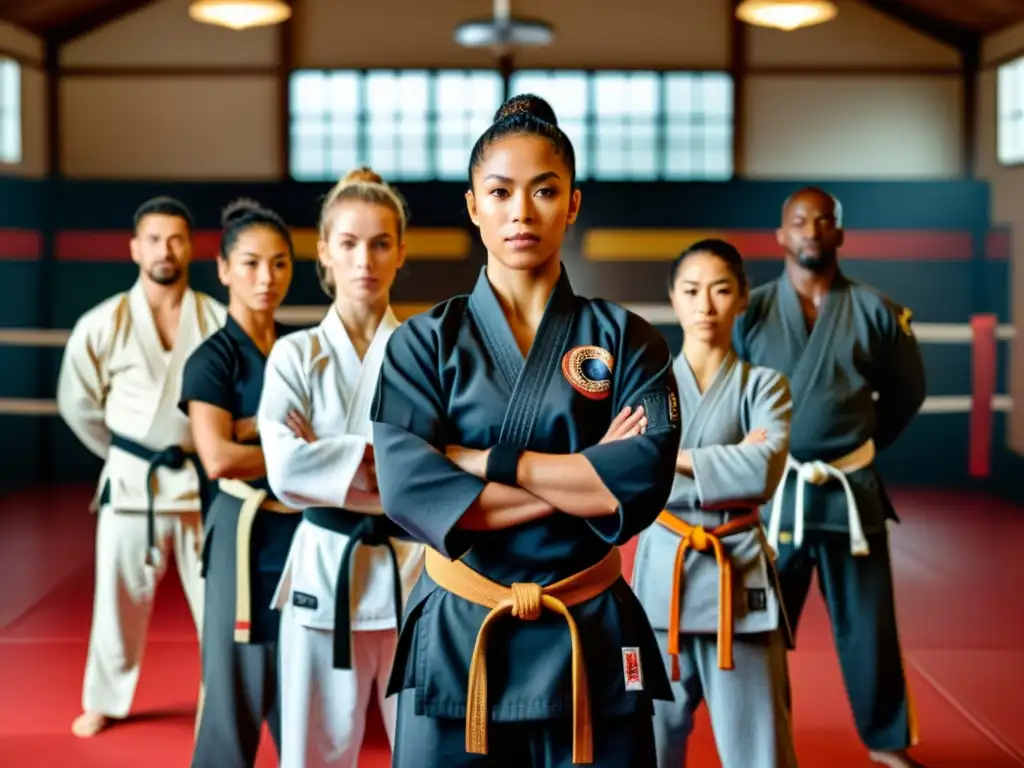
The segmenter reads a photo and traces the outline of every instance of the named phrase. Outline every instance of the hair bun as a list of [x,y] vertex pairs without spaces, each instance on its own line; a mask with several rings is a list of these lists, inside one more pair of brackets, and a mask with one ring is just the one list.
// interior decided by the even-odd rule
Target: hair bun
[[496,112],[494,119],[495,123],[512,118],[519,115],[528,115],[542,121],[557,126],[558,122],[556,114],[550,104],[544,99],[534,94],[522,94],[509,98]]
[[255,200],[251,198],[239,198],[226,206],[223,210],[221,217],[222,227],[226,227],[232,222],[240,219],[255,212],[259,212],[263,210],[262,206]]
[[384,179],[367,165],[353,170],[346,174],[341,183],[343,184],[360,183],[368,183],[385,184]]

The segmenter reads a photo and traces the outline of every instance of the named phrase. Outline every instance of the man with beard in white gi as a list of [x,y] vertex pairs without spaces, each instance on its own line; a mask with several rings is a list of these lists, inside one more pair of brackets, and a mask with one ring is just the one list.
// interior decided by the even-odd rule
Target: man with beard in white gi
[[160,196],[144,203],[135,214],[130,250],[133,261],[139,266],[139,278],[130,290],[116,294],[86,312],[75,325],[67,342],[56,391],[60,415],[81,442],[104,462],[92,510],[98,510],[94,607],[82,698],[83,713],[73,722],[72,733],[83,738],[95,735],[112,720],[128,716],[137,684],[154,595],[172,548],[185,594],[199,634],[203,622],[199,559],[202,538],[201,505],[203,483],[193,458],[188,420],[178,408],[183,366],[193,350],[226,321],[225,306],[188,286],[188,268],[192,253],[193,216],[180,201]]

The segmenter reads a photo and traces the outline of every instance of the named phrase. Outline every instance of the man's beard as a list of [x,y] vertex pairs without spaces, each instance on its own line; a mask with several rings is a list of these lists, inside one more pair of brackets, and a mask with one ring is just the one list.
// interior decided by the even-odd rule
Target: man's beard
[[831,267],[835,260],[834,253],[818,252],[820,253],[808,253],[802,250],[797,253],[797,262],[801,268],[819,274]]
[[170,286],[175,284],[182,278],[183,272],[180,268],[175,265],[161,265],[157,264],[146,273],[150,280],[159,285],[166,286]]

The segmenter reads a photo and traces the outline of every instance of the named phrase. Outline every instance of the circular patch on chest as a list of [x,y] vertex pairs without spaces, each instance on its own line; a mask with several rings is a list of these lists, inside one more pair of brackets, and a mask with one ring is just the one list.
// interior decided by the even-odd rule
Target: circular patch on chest
[[595,400],[603,400],[611,394],[611,378],[615,360],[609,351],[597,346],[580,346],[567,351],[562,360],[562,372],[566,379],[575,390],[587,398]]

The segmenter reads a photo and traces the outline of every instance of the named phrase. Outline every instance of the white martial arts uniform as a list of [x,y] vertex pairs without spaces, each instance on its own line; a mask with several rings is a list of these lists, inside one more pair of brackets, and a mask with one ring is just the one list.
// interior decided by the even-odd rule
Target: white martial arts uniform
[[[389,738],[393,744],[397,697],[384,699],[397,641],[393,567],[386,547],[356,547],[351,567],[351,669],[333,668],[336,578],[349,537],[303,520],[296,532],[274,603],[283,612],[280,633],[282,709],[281,768],[356,767],[363,737],[366,708],[375,689]],[[373,435],[369,414],[386,343],[399,322],[389,307],[362,362],[333,306],[319,326],[279,338],[268,358],[258,422],[270,486],[280,501],[294,508],[333,507],[380,515],[380,504],[360,507],[346,502],[351,483]],[[393,540],[399,566],[403,605],[422,568],[423,545]],[[304,414],[318,439],[312,444],[296,437],[286,425],[286,416],[294,409]]]
[[155,543],[161,554],[155,568],[147,566],[147,461],[112,444],[115,435],[157,452],[175,445],[190,451],[191,439],[188,419],[177,409],[183,365],[193,350],[225,322],[226,308],[206,295],[187,289],[182,300],[179,325],[172,350],[164,350],[140,280],[128,292],[120,293],[87,311],[74,326],[66,345],[57,387],[57,403],[61,417],[84,445],[105,462],[91,509],[98,512],[94,606],[82,701],[83,710],[121,719],[129,713],[137,683],[153,599],[172,547],[185,594],[199,632],[202,625],[202,589],[198,568],[202,536],[197,475],[190,461],[177,471],[161,466],[154,474]]

